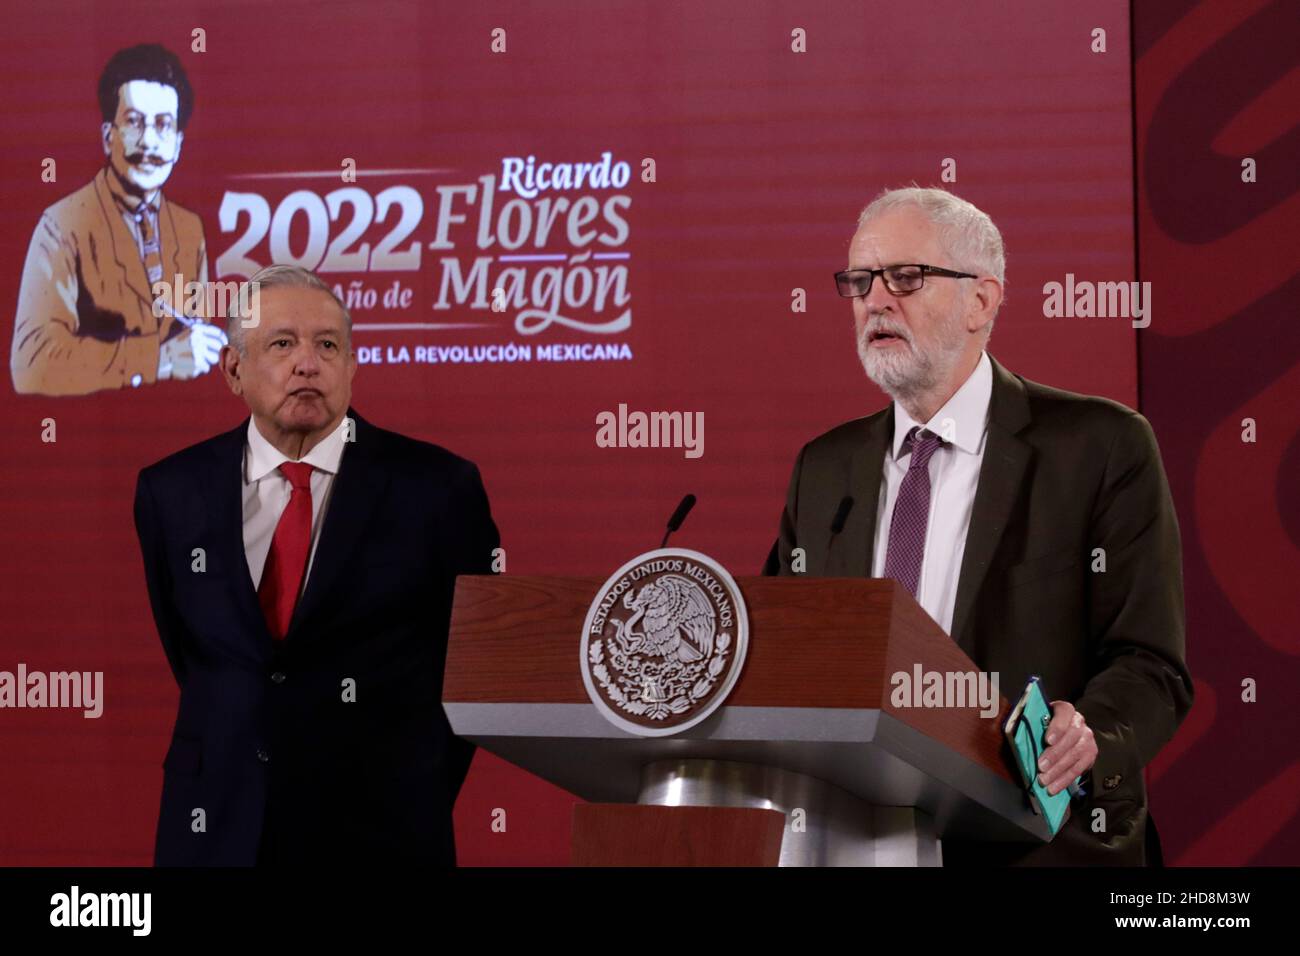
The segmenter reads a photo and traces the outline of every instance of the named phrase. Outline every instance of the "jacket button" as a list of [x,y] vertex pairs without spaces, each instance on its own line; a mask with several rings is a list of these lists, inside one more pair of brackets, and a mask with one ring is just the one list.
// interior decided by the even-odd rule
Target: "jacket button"
[[1107,790],[1113,790],[1118,787],[1122,780],[1122,774],[1115,774],[1103,777],[1103,787]]
[[279,684],[283,683],[287,677],[282,671],[277,671],[271,674],[271,679],[274,683]]
[[264,749],[258,749],[256,753],[257,758],[260,762],[265,763],[269,762],[269,753]]

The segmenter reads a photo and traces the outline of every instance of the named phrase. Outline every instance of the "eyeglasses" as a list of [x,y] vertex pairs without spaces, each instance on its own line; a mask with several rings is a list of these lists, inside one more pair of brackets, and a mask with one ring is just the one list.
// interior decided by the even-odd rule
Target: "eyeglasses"
[[858,269],[839,272],[835,274],[838,294],[843,297],[853,298],[868,295],[876,275],[883,275],[886,287],[894,296],[903,296],[911,294],[923,287],[926,275],[955,278],[978,278],[973,274],[960,272],[922,264],[900,264],[874,270]]
[[[146,129],[145,117],[139,112],[130,112],[119,122],[118,127],[125,133],[137,138],[143,137]],[[160,140],[167,140],[174,136],[176,131],[173,117],[168,114],[159,114],[151,125]]]

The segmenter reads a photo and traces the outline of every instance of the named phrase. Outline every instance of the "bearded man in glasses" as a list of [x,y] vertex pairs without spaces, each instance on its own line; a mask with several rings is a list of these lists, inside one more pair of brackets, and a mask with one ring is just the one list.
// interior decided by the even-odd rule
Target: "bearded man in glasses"
[[1117,402],[1062,391],[1030,381],[1005,369],[985,349],[1003,296],[1005,258],[1001,234],[986,213],[944,190],[914,188],[884,191],[864,209],[836,288],[852,303],[858,351],[867,375],[894,400],[885,410],[835,428],[805,445],[798,456],[765,574],[891,577],[901,584],[984,672],[996,672],[1013,701],[1034,674],[1054,700],[1039,779],[1053,795],[1083,776],[1069,819],[1051,842],[1040,845],[943,840],[944,865],[1159,865],[1159,841],[1148,812],[1143,768],[1170,739],[1192,704],[1193,686],[1184,658],[1184,614],[1179,527],[1154,436],[1146,418]]

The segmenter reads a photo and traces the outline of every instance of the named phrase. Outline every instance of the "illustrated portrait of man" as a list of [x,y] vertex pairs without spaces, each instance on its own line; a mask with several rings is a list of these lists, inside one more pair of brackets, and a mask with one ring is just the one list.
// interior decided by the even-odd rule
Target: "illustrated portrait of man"
[[[105,390],[137,387],[168,379],[193,379],[212,370],[226,337],[220,326],[184,312],[184,284],[207,281],[208,269],[203,228],[198,215],[165,198],[163,188],[179,160],[186,126],[194,109],[194,95],[180,59],[160,45],[144,44],[119,51],[108,61],[99,80],[100,134],[106,164],[90,182],[46,209],[32,235],[22,275],[10,359],[13,386],[19,394],[84,395]],[[158,282],[168,283],[172,291],[154,294]]]
[[862,211],[845,268],[835,276],[839,294],[851,301],[858,352],[866,373],[894,401],[877,413],[841,425],[807,443],[797,457],[766,574],[795,575],[794,550],[802,548],[808,576],[892,578],[900,583],[983,672],[996,673],[1012,702],[1035,674],[1053,703],[1039,780],[1054,795],[1082,775],[1084,794],[1053,841],[1039,845],[943,840],[943,864],[1144,865],[1160,859],[1159,844],[1149,812],[1143,769],[1170,740],[1192,705],[1193,685],[1186,663],[1180,532],[1152,427],[1142,415],[1116,402],[1037,384],[1005,368],[986,349],[1006,283],[1002,234],[984,211],[945,190],[914,188],[884,191]]

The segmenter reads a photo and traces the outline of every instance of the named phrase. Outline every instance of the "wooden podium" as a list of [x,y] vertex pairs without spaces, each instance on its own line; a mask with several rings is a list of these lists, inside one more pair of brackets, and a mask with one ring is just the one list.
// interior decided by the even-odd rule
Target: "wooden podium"
[[941,837],[1038,842],[1051,838],[1046,822],[1032,811],[1001,735],[1008,704],[1000,697],[998,718],[981,717],[977,702],[967,708],[892,706],[892,674],[976,672],[977,668],[899,584],[887,579],[738,577],[750,617],[749,648],[742,673],[723,707],[676,736],[639,737],[609,723],[589,700],[580,672],[580,645],[585,615],[604,579],[595,577],[461,576],[455,589],[443,697],[446,712],[455,733],[590,802],[574,808],[573,864],[587,865],[941,865]]

